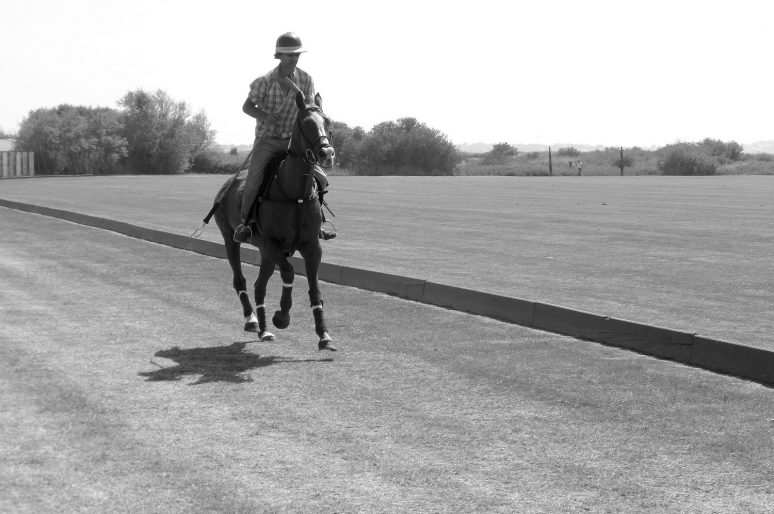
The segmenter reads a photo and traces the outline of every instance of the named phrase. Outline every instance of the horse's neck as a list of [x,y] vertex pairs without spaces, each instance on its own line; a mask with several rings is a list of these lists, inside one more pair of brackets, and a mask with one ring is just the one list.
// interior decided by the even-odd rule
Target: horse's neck
[[302,156],[295,155],[291,153],[284,160],[281,164],[277,177],[281,191],[291,199],[305,198],[312,193],[308,189],[308,176],[311,172],[312,165],[308,164]]
[[299,131],[297,125],[293,131],[289,146],[289,153],[291,156],[302,157],[302,159],[305,155],[305,148],[302,137]]

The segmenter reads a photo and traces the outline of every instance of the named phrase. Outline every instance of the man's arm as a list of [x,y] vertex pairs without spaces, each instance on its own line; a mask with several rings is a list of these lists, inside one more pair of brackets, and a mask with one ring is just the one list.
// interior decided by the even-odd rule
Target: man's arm
[[244,113],[256,119],[269,126],[276,122],[278,117],[277,113],[268,113],[260,109],[248,98],[244,102],[242,109]]

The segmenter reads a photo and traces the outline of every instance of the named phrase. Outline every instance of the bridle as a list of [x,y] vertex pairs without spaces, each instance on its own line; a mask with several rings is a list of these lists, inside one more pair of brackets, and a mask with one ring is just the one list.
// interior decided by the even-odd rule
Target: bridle
[[[296,121],[299,132],[304,142],[305,150],[305,154],[301,156],[294,155],[289,151],[290,156],[302,158],[306,164],[313,165],[317,165],[326,169],[331,167],[322,166],[318,161],[317,156],[322,149],[331,147],[331,138],[325,133],[321,135],[312,141],[308,138],[304,132],[303,126],[301,122],[301,117],[299,116]],[[333,133],[327,128],[331,120],[318,108],[312,107],[307,109],[307,112],[312,111],[318,112],[323,118],[327,132]]]
[[320,114],[323,119],[325,128],[323,134],[313,139],[309,137],[305,134],[300,113],[296,121],[297,131],[303,141],[303,145],[305,149],[303,154],[294,153],[292,147],[288,152],[288,156],[302,161],[308,166],[308,170],[306,174],[307,178],[311,183],[311,192],[309,196],[304,198],[296,198],[288,194],[282,186],[281,181],[275,180],[280,194],[290,202],[301,204],[312,200],[318,198],[316,181],[314,179],[314,166],[327,169],[332,166],[323,166],[318,161],[317,156],[322,149],[332,147],[330,137],[326,134],[331,132],[328,128],[330,121],[325,115],[319,107],[312,106],[305,109],[304,113],[315,112]]
[[309,197],[295,198],[285,192],[275,170],[275,178],[278,191],[286,199],[285,203],[295,203],[297,207],[295,211],[295,236],[291,248],[296,249],[300,242],[302,223],[302,211],[305,204],[319,198],[317,184],[314,178],[315,166],[324,167],[318,162],[317,155],[324,149],[332,146],[328,135],[330,131],[328,127],[330,122],[321,109],[313,107],[305,109],[306,113],[313,111],[319,113],[324,121],[324,133],[312,140],[305,134],[300,114],[296,119],[297,130],[303,140],[305,149],[302,155],[294,154],[291,147],[288,152],[288,156],[297,159],[301,159],[308,167],[305,176],[311,191]]

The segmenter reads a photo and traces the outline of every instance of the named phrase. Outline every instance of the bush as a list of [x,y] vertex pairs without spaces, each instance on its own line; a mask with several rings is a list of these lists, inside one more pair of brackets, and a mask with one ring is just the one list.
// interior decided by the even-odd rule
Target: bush
[[767,153],[759,153],[755,154],[748,154],[744,156],[744,160],[752,160],[764,162],[770,162],[774,161],[774,155]]
[[734,141],[725,142],[720,140],[714,140],[706,137],[700,144],[702,148],[702,152],[716,158],[733,162],[739,161],[742,157],[743,149],[742,145]]
[[364,135],[357,148],[357,155],[351,166],[359,171],[359,174],[418,175],[451,175],[461,160],[461,155],[456,146],[449,141],[447,136],[439,131],[409,117],[375,125],[368,133]]
[[672,150],[667,154],[665,159],[659,161],[658,166],[660,174],[665,175],[716,175],[718,165],[716,160],[701,154],[690,148],[681,147]]
[[631,167],[633,166],[634,162],[631,157],[627,156],[622,157],[624,158],[619,158],[614,161],[613,166],[620,169],[622,168]]
[[498,164],[503,164],[509,159],[507,158],[516,156],[518,152],[516,148],[507,143],[503,142],[494,145],[492,149],[484,155],[483,164],[487,165]]
[[580,155],[581,153],[579,150],[573,147],[562,147],[557,151],[557,155],[560,156],[576,157]]
[[241,169],[246,164],[245,159],[246,156],[240,156],[231,152],[224,152],[213,149],[209,149],[199,153],[192,158],[189,171],[192,173],[211,173],[230,174],[235,173]]

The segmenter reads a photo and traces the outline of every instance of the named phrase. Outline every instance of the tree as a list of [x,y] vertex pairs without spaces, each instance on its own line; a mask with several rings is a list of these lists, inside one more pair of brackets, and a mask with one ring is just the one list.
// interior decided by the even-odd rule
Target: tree
[[205,114],[201,112],[192,117],[185,102],[176,102],[163,91],[158,89],[153,95],[140,89],[126,94],[118,103],[124,108],[123,121],[124,135],[128,144],[128,165],[133,172],[150,174],[181,173],[190,167],[192,160],[213,144],[215,132],[211,130]]
[[200,111],[188,120],[184,128],[188,141],[190,157],[191,158],[200,153],[211,148],[215,143],[215,139],[216,131],[212,130],[210,123],[204,111]]
[[733,162],[741,160],[743,151],[743,146],[734,141],[724,142],[720,140],[714,140],[710,138],[705,138],[700,144],[704,153],[708,154],[713,157],[717,157],[721,159],[726,159]]
[[443,175],[452,173],[461,160],[461,154],[443,133],[422,123],[411,117],[407,117],[393,121],[383,122],[374,126],[363,138],[356,164],[359,171],[363,174]]
[[503,164],[507,161],[508,157],[516,156],[518,152],[516,148],[505,142],[501,142],[494,145],[492,149],[483,157],[483,164]]
[[121,170],[120,162],[126,155],[126,140],[123,139],[119,112],[109,108],[95,108],[63,104],[55,108],[39,109],[31,112],[21,123],[17,143],[19,150],[36,152],[36,171],[41,174],[103,174],[114,173]]
[[357,126],[353,128],[349,127],[346,123],[333,121],[331,125],[331,143],[334,147],[335,151],[335,162],[338,167],[347,168],[352,168],[357,160],[360,149],[365,133],[362,127]]

